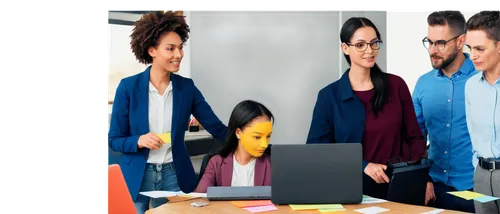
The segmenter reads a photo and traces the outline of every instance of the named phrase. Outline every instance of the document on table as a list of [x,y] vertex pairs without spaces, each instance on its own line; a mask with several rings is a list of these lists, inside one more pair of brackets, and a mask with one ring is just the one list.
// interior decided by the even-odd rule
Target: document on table
[[181,191],[148,191],[144,192],[140,192],[141,195],[143,195],[147,196],[151,198],[161,198],[177,196],[184,197],[193,198],[197,198],[201,197],[202,198],[206,198],[206,193],[194,193],[196,192],[189,193],[187,194]]
[[194,198],[206,198],[207,196],[207,194],[205,193],[199,193],[194,192],[186,194],[184,193],[177,196],[183,197]]
[[354,211],[366,214],[373,214],[385,212],[390,210],[385,208],[375,206],[373,207],[369,207],[361,209],[354,210]]
[[430,211],[422,213],[420,214],[436,214],[446,211],[443,209],[435,209]]
[[179,195],[184,194],[182,191],[147,191],[145,192],[140,192],[141,195],[143,195],[147,196],[151,198],[159,198],[170,197]]
[[387,200],[375,198],[369,196],[363,195],[363,198],[361,204],[369,204],[380,203],[387,202]]

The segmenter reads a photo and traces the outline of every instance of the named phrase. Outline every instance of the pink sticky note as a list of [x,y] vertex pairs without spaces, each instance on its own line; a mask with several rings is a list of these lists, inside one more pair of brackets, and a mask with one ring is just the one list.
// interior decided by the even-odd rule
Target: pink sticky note
[[250,207],[262,206],[269,205],[273,205],[271,201],[269,200],[255,200],[253,201],[232,201],[231,203],[236,206],[241,208]]
[[244,209],[250,212],[255,213],[269,211],[277,210],[279,208],[277,208],[273,205],[267,205],[265,206],[259,206],[243,208]]

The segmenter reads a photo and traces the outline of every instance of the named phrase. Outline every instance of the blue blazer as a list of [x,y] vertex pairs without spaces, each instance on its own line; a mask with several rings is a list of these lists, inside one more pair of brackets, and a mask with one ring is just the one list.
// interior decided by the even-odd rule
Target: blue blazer
[[[115,151],[122,153],[122,157],[120,162],[120,166],[133,200],[137,198],[142,182],[145,170],[147,158],[150,150],[147,148],[138,149],[137,144],[140,136],[149,133],[148,110],[148,90],[150,78],[150,71],[151,65],[144,72],[122,79],[117,88],[114,101],[108,136],[108,143],[110,148]],[[197,178],[184,142],[185,132],[188,126],[191,113],[207,131],[220,141],[224,143],[227,133],[227,127],[220,121],[206,101],[201,93],[194,84],[193,80],[171,73],[170,78],[172,83],[173,103],[171,138],[173,162],[176,170],[179,187],[185,193],[191,192],[196,188],[198,180]]]
[[[313,115],[311,124],[306,143],[362,143],[364,131],[366,114],[365,109],[361,101],[354,93],[348,77],[349,70],[347,70],[338,81],[333,82],[319,91],[316,103],[313,111]],[[368,163],[363,160],[363,169]]]

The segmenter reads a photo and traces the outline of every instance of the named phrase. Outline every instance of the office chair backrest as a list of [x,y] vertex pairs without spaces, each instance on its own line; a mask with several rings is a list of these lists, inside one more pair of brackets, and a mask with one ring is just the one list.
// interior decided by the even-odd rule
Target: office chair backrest
[[119,165],[115,164],[108,166],[108,214],[136,214],[136,210],[121,170]]

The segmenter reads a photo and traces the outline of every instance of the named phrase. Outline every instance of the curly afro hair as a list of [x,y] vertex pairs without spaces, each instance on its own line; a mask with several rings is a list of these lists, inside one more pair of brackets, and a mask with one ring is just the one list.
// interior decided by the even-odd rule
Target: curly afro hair
[[182,42],[185,43],[188,39],[190,30],[188,25],[186,24],[185,17],[177,14],[171,11],[158,11],[142,15],[142,17],[136,22],[131,35],[131,42],[130,42],[132,51],[140,63],[147,64],[152,64],[152,58],[147,51],[151,47],[156,47],[161,36],[169,32],[176,32],[180,37]]

